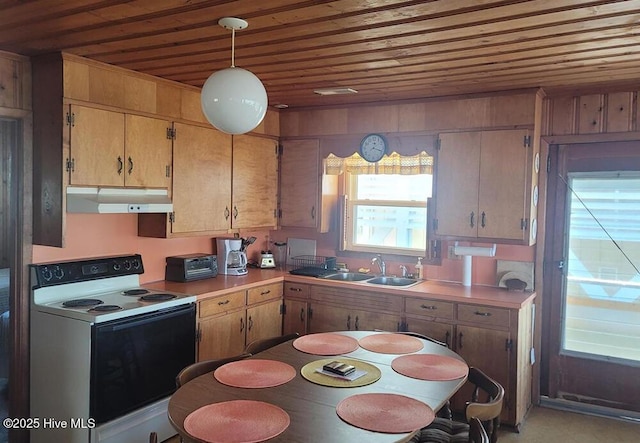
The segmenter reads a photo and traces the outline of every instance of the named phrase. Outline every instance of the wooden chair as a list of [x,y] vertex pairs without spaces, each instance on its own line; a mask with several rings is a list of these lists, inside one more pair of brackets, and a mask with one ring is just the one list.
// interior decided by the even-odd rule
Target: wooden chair
[[282,343],[296,338],[300,336],[300,334],[296,332],[296,333],[287,334],[285,335],[256,340],[250,343],[245,347],[244,352],[254,355],[258,353]]
[[158,443],[157,434],[156,432],[151,432],[149,438],[149,443]]
[[468,443],[490,443],[490,439],[481,421],[476,417],[472,417],[469,421],[469,432]]
[[176,377],[176,388],[180,387],[189,381],[199,376],[213,371],[219,367],[227,363],[237,361],[251,356],[251,353],[244,353],[239,355],[226,358],[197,362],[181,370],[179,374]]
[[[475,441],[496,443],[498,438],[498,431],[504,396],[504,388],[477,368],[471,367],[469,371],[468,381],[475,386],[470,401],[466,403],[465,412],[466,423],[438,417],[428,426],[422,429],[410,442],[415,443],[437,443]],[[482,433],[474,428],[473,437],[477,440],[471,440],[472,436],[471,425],[474,419],[480,421],[488,440],[483,440]],[[477,428],[477,424],[472,425]]]

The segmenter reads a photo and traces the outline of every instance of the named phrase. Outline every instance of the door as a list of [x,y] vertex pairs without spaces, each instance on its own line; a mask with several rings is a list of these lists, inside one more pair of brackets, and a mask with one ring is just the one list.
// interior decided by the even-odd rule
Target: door
[[172,233],[227,230],[230,225],[231,197],[231,136],[211,128],[175,123],[176,134],[173,149],[174,174],[173,179],[173,199],[175,218],[172,227]]
[[169,130],[171,129],[171,122],[164,120],[127,114],[125,118],[125,185],[131,187],[166,188],[170,190],[171,184],[172,140]]
[[278,167],[277,142],[271,139],[245,135],[233,136],[232,198],[233,202],[232,217],[232,228],[237,229],[263,227],[276,227],[276,219]]
[[125,174],[124,141],[124,114],[105,110],[72,105],[70,109],[72,121],[70,131],[70,153],[72,165],[70,169],[70,184],[74,185],[99,186],[123,186]]
[[640,201],[640,142],[620,142],[611,144],[567,145],[553,146],[551,150],[551,170],[549,174],[549,190],[546,258],[545,303],[543,334],[544,345],[542,390],[547,387],[549,397],[575,401],[631,411],[640,411],[640,339]]

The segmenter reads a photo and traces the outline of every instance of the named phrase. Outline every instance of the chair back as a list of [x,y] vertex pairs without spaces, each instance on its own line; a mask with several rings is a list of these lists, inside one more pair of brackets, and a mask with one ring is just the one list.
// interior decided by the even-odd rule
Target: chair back
[[256,340],[250,343],[245,347],[244,352],[254,355],[265,350],[285,342],[296,338],[300,336],[299,332],[289,334],[262,339]]
[[236,361],[252,356],[248,353],[244,353],[239,355],[226,358],[197,362],[188,366],[180,371],[180,372],[176,377],[176,387],[179,388],[189,381],[199,376],[213,371],[219,367],[227,363]]
[[504,388],[497,382],[488,376],[478,368],[472,367],[469,370],[468,381],[475,386],[471,401],[467,402],[465,411],[466,419],[470,423],[472,418],[476,418],[485,424],[487,433],[491,443],[496,443],[498,436],[498,430],[500,423],[500,415],[502,411],[504,396]]
[[490,443],[489,437],[481,421],[476,417],[472,417],[469,421],[469,436],[468,443]]

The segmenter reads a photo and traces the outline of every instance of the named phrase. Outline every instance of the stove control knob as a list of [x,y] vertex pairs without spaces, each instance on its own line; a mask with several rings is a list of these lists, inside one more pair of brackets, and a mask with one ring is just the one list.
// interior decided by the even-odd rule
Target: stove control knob
[[53,273],[53,275],[56,279],[61,280],[64,276],[65,274],[63,269],[59,266],[55,266]]
[[131,268],[131,262],[127,260],[124,263],[124,267],[126,270],[130,270]]
[[137,269],[136,270],[140,268],[141,264],[139,260],[138,259],[134,259],[133,262],[133,269]]
[[46,267],[45,267],[41,269],[41,273],[42,277],[45,281],[49,281],[52,279],[53,275],[52,271],[50,270]]
[[115,271],[119,271],[121,268],[121,266],[119,262],[114,262],[113,266],[113,270]]

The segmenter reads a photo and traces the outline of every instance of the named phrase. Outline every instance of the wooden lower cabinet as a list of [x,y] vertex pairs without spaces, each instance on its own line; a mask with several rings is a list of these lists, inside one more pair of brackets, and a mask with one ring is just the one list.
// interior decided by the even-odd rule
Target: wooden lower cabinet
[[283,334],[297,333],[301,335],[308,333],[309,305],[310,285],[302,283],[286,282],[284,284],[283,319]]
[[198,302],[198,361],[228,357],[242,353],[246,345],[255,340],[275,336],[282,334],[282,282],[248,289],[206,299]]
[[398,331],[401,320],[400,315],[393,315],[376,312],[366,311],[353,308],[336,306],[320,303],[316,303],[311,306],[309,326],[309,332],[312,333],[336,331],[347,330],[351,331],[364,330],[373,330],[377,329],[391,331]]
[[[452,303],[412,297],[407,297],[405,304],[406,316],[404,326],[406,330],[423,334],[445,343],[465,360],[469,366],[475,366],[500,383],[505,389],[505,396],[501,422],[506,425],[519,427],[531,403],[531,381],[532,371],[529,359],[529,355],[532,344],[532,304],[530,303],[519,309],[510,309],[462,303]],[[462,412],[471,394],[471,387],[467,384],[452,398],[451,407],[454,412]]]

